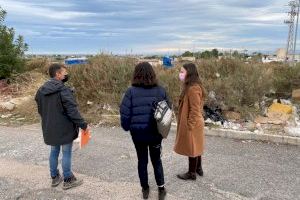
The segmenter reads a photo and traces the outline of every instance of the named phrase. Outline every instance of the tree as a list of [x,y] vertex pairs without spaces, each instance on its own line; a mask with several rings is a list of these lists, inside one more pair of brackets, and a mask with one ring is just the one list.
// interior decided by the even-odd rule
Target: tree
[[19,35],[15,40],[15,32],[13,28],[11,28],[7,27],[4,23],[6,13],[0,6],[0,78],[6,78],[10,77],[12,73],[22,71],[24,64],[25,60],[24,57],[25,53],[28,49],[28,45],[24,42],[24,38]]
[[183,57],[192,57],[193,55],[193,53],[189,51],[187,51],[183,53],[182,56]]
[[0,24],[1,26],[3,22],[6,14],[6,13],[0,6]]
[[198,57],[205,59],[216,58],[218,58],[219,54],[219,51],[216,49],[211,50],[213,51],[209,51],[207,50],[201,53],[200,52]]
[[201,52],[199,51],[197,52],[195,52],[193,53],[195,58],[197,59],[201,58]]
[[234,58],[240,58],[240,56],[239,52],[235,50],[232,55]]
[[211,52],[206,50],[207,51],[202,52],[200,56],[200,57],[204,59],[208,59],[212,57],[212,53]]
[[255,52],[251,54],[253,55],[250,57],[252,57],[252,61],[257,62],[262,62],[263,55],[262,54],[262,53]]
[[214,49],[211,51],[212,57],[218,58],[219,54],[218,50],[216,49]]

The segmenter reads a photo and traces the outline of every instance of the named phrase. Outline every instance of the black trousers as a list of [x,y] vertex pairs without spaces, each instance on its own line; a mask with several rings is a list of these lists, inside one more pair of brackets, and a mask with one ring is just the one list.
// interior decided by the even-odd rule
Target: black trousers
[[162,186],[165,184],[164,179],[164,175],[162,163],[161,158],[161,141],[157,142],[149,142],[151,143],[145,142],[141,142],[133,141],[136,149],[138,160],[138,171],[140,182],[142,188],[147,188],[149,187],[148,180],[148,173],[147,169],[148,161],[148,151],[149,149],[152,165],[154,169],[155,178],[157,185],[158,186]]

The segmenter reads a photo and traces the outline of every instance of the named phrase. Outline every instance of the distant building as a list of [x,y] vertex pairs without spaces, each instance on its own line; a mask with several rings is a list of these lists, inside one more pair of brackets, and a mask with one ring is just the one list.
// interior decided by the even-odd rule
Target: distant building
[[[286,57],[286,50],[285,48],[281,48],[276,51],[276,56],[279,61],[285,61]],[[300,54],[296,54],[294,58],[296,60],[294,61],[300,62]],[[292,59],[292,55],[288,55],[288,59],[290,60]]]
[[181,57],[180,60],[183,61],[188,61],[192,62],[196,61],[196,58],[194,57]]
[[[286,49],[284,48],[279,48],[278,50],[277,48],[275,55],[269,55],[263,56],[262,61],[263,63],[278,62],[284,62],[286,59]],[[295,60],[300,60],[300,55],[295,55]],[[290,60],[292,59],[290,54],[288,57],[289,61]]]
[[278,60],[277,57],[273,55],[268,55],[270,56],[263,56],[262,59],[263,64],[264,63],[279,62],[280,62],[279,58]]
[[280,59],[285,60],[286,56],[286,49],[285,48],[281,48],[276,51],[276,55],[277,59]]
[[147,62],[153,66],[154,67],[160,66],[164,63],[159,59],[139,59],[139,62]]
[[75,58],[77,57],[73,57],[65,59],[65,64],[68,65],[75,65],[82,64],[86,64],[88,63],[88,59],[85,57]]

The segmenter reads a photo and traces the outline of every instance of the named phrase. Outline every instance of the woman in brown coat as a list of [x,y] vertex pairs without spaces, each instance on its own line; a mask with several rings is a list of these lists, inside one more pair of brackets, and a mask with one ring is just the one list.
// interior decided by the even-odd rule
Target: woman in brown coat
[[182,66],[179,77],[183,84],[183,89],[180,97],[179,104],[178,124],[177,129],[177,133],[174,151],[179,154],[189,157],[189,169],[187,173],[177,175],[178,178],[185,180],[196,180],[196,173],[201,176],[203,176],[203,173],[201,161],[201,155],[203,154],[204,144],[204,120],[202,115],[204,100],[204,90],[202,86],[196,66],[192,63],[189,63]]

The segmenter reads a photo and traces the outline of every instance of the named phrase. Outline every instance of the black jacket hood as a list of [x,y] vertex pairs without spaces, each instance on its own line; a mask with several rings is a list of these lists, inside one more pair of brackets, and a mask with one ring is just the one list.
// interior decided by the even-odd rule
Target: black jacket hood
[[40,92],[44,95],[48,95],[56,93],[61,91],[65,86],[63,82],[59,80],[53,78],[44,83],[44,85],[40,88]]

